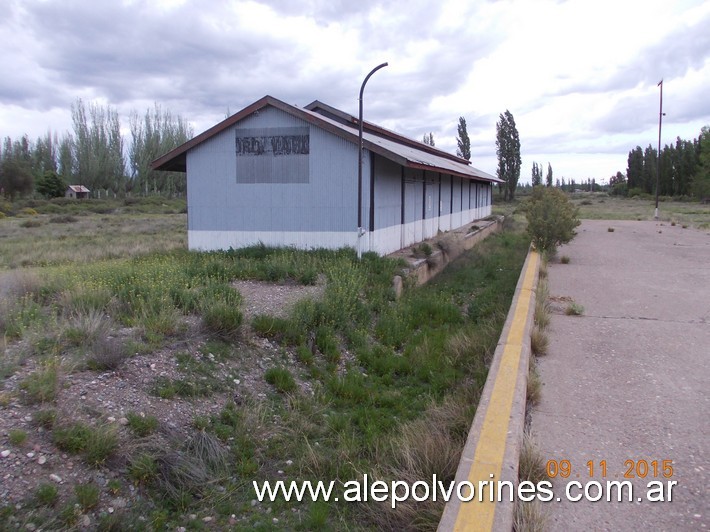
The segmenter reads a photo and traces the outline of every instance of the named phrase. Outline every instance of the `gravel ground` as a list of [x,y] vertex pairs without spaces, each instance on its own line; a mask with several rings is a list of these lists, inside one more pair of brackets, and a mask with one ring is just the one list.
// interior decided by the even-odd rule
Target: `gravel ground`
[[[217,413],[230,401],[265,397],[270,390],[263,377],[264,371],[275,364],[294,363],[293,354],[263,338],[252,337],[245,326],[245,336],[236,345],[236,355],[226,361],[216,360],[205,349],[206,338],[194,318],[186,334],[173,345],[151,353],[131,356],[115,371],[70,371],[71,360],[63,359],[58,396],[55,403],[46,405],[28,405],[21,400],[20,383],[37,368],[35,361],[29,357],[9,376],[0,383],[0,505],[12,504],[21,509],[22,502],[43,482],[58,485],[60,492],[60,504],[71,496],[75,484],[93,481],[103,488],[99,506],[80,518],[79,527],[91,528],[100,513],[111,513],[134,503],[140,492],[128,483],[118,496],[112,496],[105,488],[109,481],[125,472],[127,454],[136,441],[127,425],[126,413],[133,412],[157,417],[161,433],[182,440],[194,429],[191,424],[195,416],[204,416]],[[49,408],[56,409],[58,422],[83,421],[92,425],[103,424],[114,425],[119,432],[120,450],[106,465],[95,469],[87,466],[78,455],[65,454],[52,443],[51,433],[34,422],[37,411]],[[197,359],[206,358],[215,363],[219,376],[231,384],[229,390],[201,399],[162,399],[149,393],[157,377],[176,378],[181,376],[175,357],[176,352],[188,353]],[[324,285],[304,286],[292,284],[276,285],[251,281],[238,281],[233,286],[242,294],[245,322],[258,313],[285,316],[297,300],[306,297],[320,297]],[[28,439],[20,445],[10,443],[11,430],[25,430]],[[20,342],[7,346],[7,354],[17,353],[27,346]],[[310,386],[295,376],[304,393],[311,393]],[[129,337],[138,333],[124,329],[120,334]]]

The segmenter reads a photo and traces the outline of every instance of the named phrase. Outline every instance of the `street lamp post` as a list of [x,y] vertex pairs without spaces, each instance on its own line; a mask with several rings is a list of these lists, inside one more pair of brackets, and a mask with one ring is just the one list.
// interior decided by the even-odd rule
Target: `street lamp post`
[[365,78],[361,86],[359,94],[359,131],[358,154],[358,214],[357,219],[358,223],[357,244],[357,254],[358,260],[361,259],[362,253],[361,238],[364,233],[362,222],[362,175],[363,153],[363,95],[366,84],[371,76],[378,70],[387,66],[387,61],[372,69]]
[[661,144],[661,139],[662,117],[665,115],[662,111],[663,79],[657,84],[660,88],[659,117],[658,147],[657,158],[657,173],[656,186],[654,219],[659,221],[659,197],[660,175]]

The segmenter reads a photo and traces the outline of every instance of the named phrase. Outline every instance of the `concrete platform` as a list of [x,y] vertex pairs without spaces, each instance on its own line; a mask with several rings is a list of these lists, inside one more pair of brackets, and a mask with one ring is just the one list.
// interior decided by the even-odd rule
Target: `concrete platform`
[[[551,317],[549,354],[539,360],[538,368],[544,383],[542,400],[532,413],[532,428],[546,460],[569,460],[573,467],[570,478],[555,480],[555,495],[560,497],[567,482],[622,480],[628,466],[627,462],[672,460],[673,476],[668,479],[649,471],[644,479],[634,478],[634,499],[645,496],[647,482],[673,480],[672,502],[585,502],[552,501],[544,505],[549,515],[548,530],[710,530],[710,298],[710,233],[657,222],[615,221],[583,221],[576,239],[557,253],[570,257],[570,264],[551,263],[548,268],[550,293],[559,311]],[[570,298],[585,308],[583,316],[566,316],[561,311]],[[597,467],[590,478],[587,463],[592,459]],[[603,478],[598,464],[606,460],[607,475]]]

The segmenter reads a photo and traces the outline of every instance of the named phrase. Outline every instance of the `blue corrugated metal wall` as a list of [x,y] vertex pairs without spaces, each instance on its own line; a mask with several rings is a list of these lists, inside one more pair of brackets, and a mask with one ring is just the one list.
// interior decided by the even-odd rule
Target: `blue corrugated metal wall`
[[[357,216],[357,146],[278,109],[268,106],[194,148],[187,153],[189,232],[195,238],[195,247],[206,249],[252,244],[263,239],[269,244],[337,247],[356,244]],[[439,173],[407,168],[378,155],[371,161],[372,153],[365,149],[363,164],[363,200],[362,225],[369,234],[362,248],[387,253],[433,236],[440,230],[454,229],[470,221],[474,209],[491,204],[490,186]],[[298,160],[294,165],[244,159],[237,163],[236,140],[244,142],[257,132],[268,137],[270,131],[292,131],[284,128],[300,128],[296,132],[308,131],[309,149],[307,161]],[[258,176],[246,176],[242,173],[264,165],[269,167],[269,182],[258,182]],[[374,183],[370,182],[370,172],[374,171]],[[242,150],[241,157],[252,156]],[[374,196],[374,210],[369,209]],[[243,174],[238,183],[237,171]]]
[[[214,231],[355,231],[357,226],[356,212],[357,204],[357,150],[356,146],[275,108],[266,108],[192,149],[187,155],[189,217],[191,230]],[[291,127],[308,126],[310,133],[309,183],[260,183],[252,184],[236,182],[235,129]],[[292,180],[287,176],[284,181]]]

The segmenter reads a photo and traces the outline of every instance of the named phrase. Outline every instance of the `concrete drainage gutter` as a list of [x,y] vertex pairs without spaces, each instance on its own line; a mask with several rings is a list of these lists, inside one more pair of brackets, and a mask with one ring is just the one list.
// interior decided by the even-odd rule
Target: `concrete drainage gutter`
[[[403,258],[410,264],[406,277],[413,280],[415,285],[421,285],[426,283],[441,272],[449,263],[458,257],[465,251],[469,250],[490,235],[502,231],[504,216],[496,216],[486,220],[478,220],[459,229],[441,234],[434,238],[425,241],[432,249],[431,255],[425,258],[412,258],[411,253],[416,246],[407,248],[389,255],[394,258]],[[402,279],[395,279],[395,291],[399,297],[401,290]]]
[[[515,504],[507,501],[508,489],[503,489],[506,499],[502,502],[488,501],[488,487],[484,484],[483,501],[479,503],[479,481],[510,481],[516,489],[518,482],[518,464],[525,420],[527,379],[530,354],[530,333],[532,328],[540,258],[536,251],[530,250],[522,270],[515,293],[489,372],[471,429],[466,442],[455,478],[455,487],[469,481],[475,487],[475,497],[469,502],[460,502],[455,488],[442,516],[438,529],[442,532],[465,530],[506,531],[512,530]],[[471,493],[465,486],[461,492],[465,498]]]

